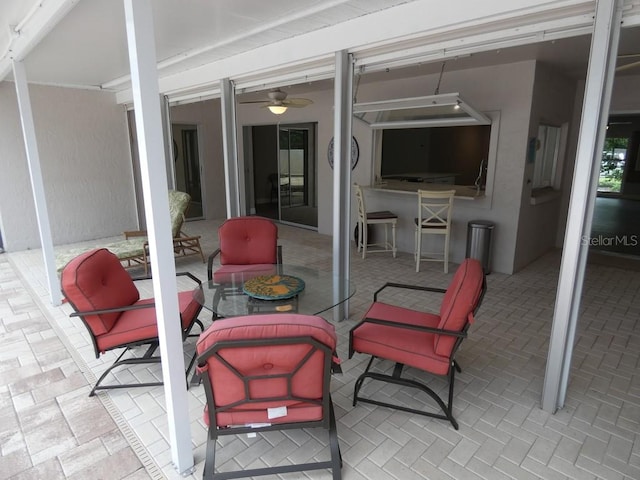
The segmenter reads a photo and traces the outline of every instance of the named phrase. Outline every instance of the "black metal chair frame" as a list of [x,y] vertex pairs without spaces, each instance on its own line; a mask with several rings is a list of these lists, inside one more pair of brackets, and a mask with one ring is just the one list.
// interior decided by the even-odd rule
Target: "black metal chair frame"
[[[328,346],[309,336],[291,337],[221,341],[212,345],[198,357],[198,364],[205,390],[208,407],[209,428],[203,479],[219,480],[323,469],[331,469],[334,480],[341,480],[341,472],[342,460],[339,445],[334,411],[330,393],[330,380],[333,363],[333,352]],[[291,465],[282,465],[239,471],[215,472],[215,453],[217,440],[220,436],[305,428],[322,428],[329,431],[330,460]],[[256,427],[240,426],[217,428],[216,413],[225,411],[246,403],[262,403],[266,401],[290,401],[288,400],[302,401],[322,406],[323,414],[321,420],[304,422],[280,423]],[[292,345],[307,344],[311,347],[309,351],[292,372],[281,374],[253,376],[244,376],[223,358],[219,352],[226,349],[267,346]],[[213,388],[206,372],[207,358],[214,356],[245,384],[245,398],[228,406],[216,408],[213,398]],[[294,374],[318,351],[322,351],[324,355],[323,396],[319,401],[296,397],[293,393],[291,380]],[[255,379],[263,380],[269,378],[286,378],[288,394],[282,397],[251,399],[249,392],[249,383]]]
[[[376,357],[372,355],[364,371],[358,378],[355,383],[354,389],[353,406],[359,401],[366,403],[387,407],[416,414],[449,421],[455,429],[459,429],[458,423],[453,416],[453,403],[455,372],[461,373],[461,368],[454,358],[457,351],[462,341],[467,335],[467,331],[470,325],[468,321],[461,331],[453,331],[380,319],[366,317],[349,331],[349,359],[355,352],[353,348],[353,332],[361,325],[365,323],[371,323],[441,335],[458,337],[450,355],[450,363],[447,375],[448,383],[448,400],[446,404],[435,391],[422,383],[402,376],[404,364],[397,362],[391,375],[369,371]],[[443,412],[442,414],[429,411],[421,410],[364,397],[358,395],[363,383],[368,378],[375,380],[415,388],[425,393],[435,401]],[[388,282],[374,293],[374,302],[377,302],[378,296],[386,287],[424,291],[444,294],[448,290],[437,288]],[[482,289],[476,305],[472,312],[474,316],[482,302],[486,289],[486,278],[483,277]]]
[[[128,384],[121,384],[101,385],[102,382],[114,368],[125,365],[152,364],[161,362],[161,356],[153,356],[159,345],[159,341],[157,337],[153,337],[110,347],[107,351],[124,348],[122,352],[111,365],[103,372],[90,392],[88,396],[93,397],[98,390],[104,390],[137,387],[161,386],[164,382],[148,382]],[[70,317],[80,317],[90,333],[96,356],[98,359],[101,352],[98,347],[96,339],[84,316],[114,313],[147,308],[155,308],[155,302],[151,302],[140,305],[134,305],[87,311],[76,311],[70,314]],[[199,337],[199,334],[191,334],[192,327],[197,324],[202,332],[204,327],[201,321],[197,318],[202,307],[200,307],[187,329],[183,330],[183,342],[190,337]],[[124,355],[136,347],[145,345],[149,346],[142,356],[123,359]],[[176,276],[186,276],[195,282],[201,287],[201,281],[189,272],[179,272]],[[197,352],[194,353],[184,374],[187,378],[196,360]],[[133,282],[152,279],[150,275],[133,278]],[[70,300],[69,304],[76,308]]]

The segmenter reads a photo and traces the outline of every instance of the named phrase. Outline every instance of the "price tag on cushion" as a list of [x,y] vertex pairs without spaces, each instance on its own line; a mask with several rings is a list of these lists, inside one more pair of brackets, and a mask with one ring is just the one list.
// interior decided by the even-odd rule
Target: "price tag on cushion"
[[287,415],[287,409],[286,405],[281,407],[269,408],[267,410],[268,415],[268,419],[272,419],[279,418],[283,417]]

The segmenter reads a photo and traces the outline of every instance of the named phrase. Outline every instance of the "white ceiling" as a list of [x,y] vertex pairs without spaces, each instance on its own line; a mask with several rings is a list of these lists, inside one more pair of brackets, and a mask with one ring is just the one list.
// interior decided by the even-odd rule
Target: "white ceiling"
[[[167,78],[179,72],[197,72],[205,66],[231,58],[242,58],[266,45],[282,44],[287,46],[281,55],[289,55],[297,40],[308,34],[352,21],[369,15],[374,19],[376,12],[398,10],[416,5],[423,7],[437,3],[431,0],[211,0],[152,0],[160,78]],[[10,59],[14,56],[24,61],[29,81],[37,83],[109,89],[120,92],[129,88],[128,74],[129,70],[123,0],[1,0],[0,5],[0,78],[11,79]],[[461,69],[535,58],[553,65],[572,76],[582,76],[586,70],[590,36],[580,35],[506,48],[490,48],[447,60],[446,70]],[[586,0],[539,1],[511,0],[501,4],[515,10],[554,4],[583,9],[577,12],[589,21],[594,2]],[[620,50],[621,54],[640,53],[640,27],[623,29]],[[434,59],[413,67],[414,72],[433,73],[441,70],[442,60]],[[388,28],[390,37],[399,33],[398,25],[375,24],[377,38],[383,38]],[[407,74],[406,68],[366,75],[369,79]],[[501,8],[499,0],[485,0],[483,8]],[[627,62],[639,61],[640,56],[623,59]],[[640,66],[623,73],[640,73]],[[277,52],[270,61],[276,65],[279,61]],[[362,31],[354,31],[353,36],[365,37]],[[16,32],[16,25],[22,27],[21,32]],[[477,24],[485,20],[478,16]]]
[[[329,26],[413,0],[213,0],[153,0],[153,5],[157,55],[164,75],[188,69]],[[63,85],[105,86],[129,74],[129,69],[123,0],[81,0],[24,59],[29,81]],[[59,0],[1,0],[0,8],[0,56],[9,48],[11,25],[18,25],[34,6]]]

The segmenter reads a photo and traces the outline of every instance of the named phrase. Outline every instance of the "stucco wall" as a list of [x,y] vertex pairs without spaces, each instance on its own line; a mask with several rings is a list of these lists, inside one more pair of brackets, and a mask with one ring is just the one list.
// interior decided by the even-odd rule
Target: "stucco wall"
[[[493,241],[493,270],[507,273],[513,273],[517,237],[519,209],[523,182],[535,68],[535,62],[529,61],[463,71],[446,71],[440,89],[441,93],[458,92],[470,103],[483,112],[491,112],[499,121],[496,157],[492,165],[493,171],[492,196],[482,201],[456,200],[452,242],[452,261],[458,262],[464,259],[468,221],[478,219],[490,220],[496,223]],[[318,122],[318,137],[319,233],[332,234],[333,190],[332,171],[326,160],[327,145],[333,134],[333,89],[329,89],[307,92],[303,96],[314,100],[314,105],[300,109],[290,109],[283,115],[278,117],[255,105],[240,105],[238,109],[238,132],[242,132],[242,126],[281,123]],[[367,82],[365,76],[357,91],[358,102],[431,95],[438,79],[437,75],[425,76]],[[413,220],[417,207],[414,196],[386,196],[382,198],[368,200],[372,209],[381,208],[395,210],[400,216],[398,238],[398,246],[401,251],[412,252],[414,247]],[[356,120],[353,124],[353,133],[360,145],[360,161],[352,173],[352,180],[365,185],[370,185],[374,175],[373,154],[373,131],[365,124]],[[352,201],[352,217],[355,223],[355,206]],[[244,158],[240,150],[239,158]],[[238,145],[244,144],[241,138]]]
[[[30,93],[44,185],[54,245],[62,244],[116,235],[137,226],[130,153],[125,113],[122,105],[117,105],[113,93],[31,85]],[[2,232],[6,251],[13,251],[40,247],[40,242],[14,84],[6,81],[0,83],[0,169],[0,209]]]
[[[550,250],[556,247],[557,231],[563,198],[560,193],[547,201],[535,205],[531,205],[532,184],[534,163],[525,161],[525,168],[523,180],[516,253],[514,264],[516,271]],[[576,88],[576,82],[566,78],[547,66],[538,63],[536,67],[529,133],[529,138],[537,137],[539,124],[561,127],[566,123],[568,128],[572,127],[573,106]],[[566,162],[573,162],[575,158],[566,156],[569,151],[575,151],[574,145],[566,145],[564,158],[559,159],[563,167]],[[576,138],[567,138],[567,143],[575,144]]]
[[[458,92],[468,102],[481,111],[491,113],[498,123],[496,159],[490,159],[489,177],[493,177],[492,184],[487,187],[488,197],[483,200],[456,200],[454,204],[454,217],[451,244],[451,261],[458,262],[464,258],[466,248],[467,224],[470,220],[488,220],[494,222],[492,270],[508,273],[513,273],[520,200],[535,67],[535,62],[531,61],[476,69],[472,71],[457,71],[445,72],[440,88],[441,93]],[[430,95],[437,84],[437,75],[361,84],[358,99],[362,102],[395,98]],[[369,202],[371,209],[382,208],[394,210],[400,215],[398,244],[402,251],[412,252],[414,247],[413,228],[413,219],[417,210],[417,199],[412,196],[386,196],[377,202],[373,197]],[[362,183],[369,184],[372,176],[362,178]]]
[[225,176],[224,169],[222,141],[221,110],[219,98],[201,102],[171,107],[170,113],[172,123],[194,124],[198,127],[199,152],[202,170],[201,180],[203,193],[204,218],[213,219],[226,218]]

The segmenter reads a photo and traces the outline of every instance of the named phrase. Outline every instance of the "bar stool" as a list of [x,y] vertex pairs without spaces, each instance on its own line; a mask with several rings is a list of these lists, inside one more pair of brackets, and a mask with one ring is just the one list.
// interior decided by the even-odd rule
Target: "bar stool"
[[[418,216],[415,220],[416,227],[415,234],[415,250],[414,254],[416,262],[416,272],[419,272],[421,261],[433,261],[444,262],[444,273],[448,273],[449,251],[449,243],[451,227],[451,214],[455,190],[436,191],[424,190],[418,190]],[[443,253],[437,252],[422,252],[422,235],[438,235],[444,237],[444,249]]]
[[[355,195],[357,200],[358,210],[358,228],[357,251],[362,251],[362,259],[366,258],[366,253],[386,252],[391,251],[395,259],[397,253],[396,244],[396,227],[398,216],[390,211],[383,211],[367,212],[365,203],[364,194],[361,187],[354,182]],[[369,243],[367,228],[368,225],[384,225],[385,236],[383,243]],[[391,225],[392,233],[392,240],[390,244],[388,238],[388,226]],[[368,247],[380,247],[371,251]]]

